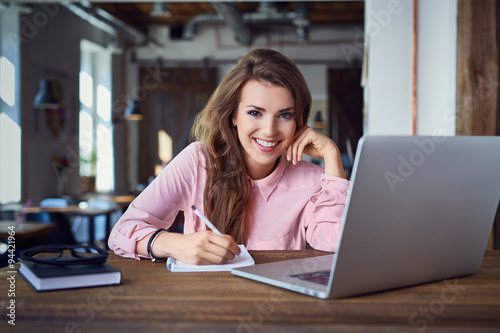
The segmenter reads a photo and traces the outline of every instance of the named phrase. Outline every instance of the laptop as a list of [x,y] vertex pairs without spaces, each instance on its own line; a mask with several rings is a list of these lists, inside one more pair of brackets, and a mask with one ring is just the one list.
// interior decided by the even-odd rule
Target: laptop
[[436,137],[432,136],[366,136],[360,140],[354,162],[352,178],[342,222],[339,245],[334,254],[310,258],[261,264],[231,270],[235,275],[320,298],[339,298],[376,292],[472,274],[479,270],[500,199],[500,137],[470,136]]

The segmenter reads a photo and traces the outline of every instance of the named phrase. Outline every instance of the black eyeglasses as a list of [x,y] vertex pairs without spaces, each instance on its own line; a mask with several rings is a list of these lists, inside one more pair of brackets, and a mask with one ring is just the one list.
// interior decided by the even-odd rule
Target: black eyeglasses
[[107,251],[94,246],[84,245],[71,245],[73,246],[64,245],[62,246],[39,246],[21,251],[19,259],[40,263],[55,265],[67,265],[90,264],[97,264],[105,262],[108,255]]

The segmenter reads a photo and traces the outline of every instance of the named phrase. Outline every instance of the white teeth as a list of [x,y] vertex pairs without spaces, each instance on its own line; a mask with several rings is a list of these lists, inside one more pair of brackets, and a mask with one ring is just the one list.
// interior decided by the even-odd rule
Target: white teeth
[[256,139],[256,142],[262,146],[267,147],[273,147],[277,145],[278,143],[277,141],[273,142],[269,142],[258,139]]

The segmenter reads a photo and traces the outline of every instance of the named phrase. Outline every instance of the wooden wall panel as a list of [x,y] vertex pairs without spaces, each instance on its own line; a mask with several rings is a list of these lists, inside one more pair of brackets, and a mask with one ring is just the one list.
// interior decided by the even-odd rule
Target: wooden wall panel
[[[458,0],[457,37],[457,110],[456,135],[499,135],[499,106],[499,30],[498,23],[500,4],[500,0]],[[499,246],[498,233],[495,238],[495,231],[498,227],[500,219],[497,212],[497,217],[488,244],[488,250]]]
[[499,61],[497,31],[497,0],[486,0],[482,1],[468,0],[458,0],[457,63],[457,135],[497,135],[498,101],[498,65]]
[[[163,130],[171,137],[173,146],[173,157],[189,144],[189,135],[195,117],[204,107],[217,84],[217,70],[212,68],[175,67],[177,68],[162,68],[159,72],[164,74],[158,84],[152,85],[146,91],[145,97],[139,104],[144,117],[140,124],[139,155],[139,181],[146,184],[152,175],[154,177],[155,165],[161,164],[159,157],[158,131]],[[141,82],[149,82],[147,77],[153,75],[147,67],[143,67],[140,72]]]

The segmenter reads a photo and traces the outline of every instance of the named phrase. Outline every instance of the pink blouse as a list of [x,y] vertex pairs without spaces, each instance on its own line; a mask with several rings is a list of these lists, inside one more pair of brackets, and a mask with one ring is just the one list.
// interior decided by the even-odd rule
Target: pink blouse
[[[250,250],[272,250],[305,249],[307,241],[313,248],[328,251],[334,251],[338,245],[340,226],[350,182],[344,179],[324,174],[324,169],[312,163],[301,161],[295,166],[282,156],[276,169],[266,178],[253,181],[253,215],[246,247]],[[207,229],[205,225],[193,212],[190,206],[194,205],[203,212],[203,195],[207,177],[205,156],[202,152],[200,143],[192,143],[174,158],[161,173],[132,203],[113,228],[108,243],[110,248],[119,255],[138,259],[143,256],[136,254],[136,242],[157,229],[170,227],[179,211],[184,211],[184,233],[187,234]]]

